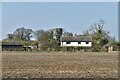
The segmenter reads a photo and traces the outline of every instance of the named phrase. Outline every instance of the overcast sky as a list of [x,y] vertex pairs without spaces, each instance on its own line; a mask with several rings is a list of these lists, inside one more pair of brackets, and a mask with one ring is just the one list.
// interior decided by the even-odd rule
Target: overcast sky
[[70,2],[43,2],[9,2],[5,3],[6,2],[2,3],[2,38],[5,38],[8,33],[13,33],[17,28],[22,27],[30,28],[34,30],[43,29],[47,30],[53,28],[61,27],[68,31],[79,34],[81,34],[91,26],[89,25],[91,25],[97,22],[101,19],[103,19],[105,22],[104,28],[109,31],[111,36],[115,36],[118,40],[118,7],[117,2]]

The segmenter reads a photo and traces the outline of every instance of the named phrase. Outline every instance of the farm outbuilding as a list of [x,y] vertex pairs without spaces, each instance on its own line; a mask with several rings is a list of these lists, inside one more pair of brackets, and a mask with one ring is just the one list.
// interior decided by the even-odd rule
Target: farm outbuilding
[[107,44],[103,47],[107,49],[107,52],[112,52],[119,51],[119,46],[118,45],[114,45],[111,43],[109,43]]
[[23,46],[21,42],[2,42],[2,51],[19,51],[24,50]]

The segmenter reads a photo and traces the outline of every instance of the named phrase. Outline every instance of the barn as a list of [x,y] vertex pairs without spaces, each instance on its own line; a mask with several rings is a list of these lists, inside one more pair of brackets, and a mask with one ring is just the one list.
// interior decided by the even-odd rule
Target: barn
[[19,51],[24,50],[23,46],[21,42],[2,42],[2,51]]

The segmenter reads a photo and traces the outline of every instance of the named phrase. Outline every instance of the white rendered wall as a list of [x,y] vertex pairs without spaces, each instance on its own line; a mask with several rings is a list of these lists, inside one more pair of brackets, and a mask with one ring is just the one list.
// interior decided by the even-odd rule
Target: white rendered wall
[[66,44],[66,42],[61,42],[61,46],[76,46],[87,47],[91,47],[92,46],[92,42],[89,42],[87,45],[86,42],[81,42],[81,44],[78,44],[78,42],[71,42],[70,44]]

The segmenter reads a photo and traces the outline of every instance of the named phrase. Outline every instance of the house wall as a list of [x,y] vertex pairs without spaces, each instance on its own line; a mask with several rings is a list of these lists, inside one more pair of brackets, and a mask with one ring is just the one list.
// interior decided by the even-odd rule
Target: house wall
[[89,44],[86,44],[86,42],[81,42],[81,44],[78,44],[78,42],[71,42],[70,44],[66,44],[66,42],[61,42],[61,46],[76,46],[87,47],[91,47],[92,46],[92,42],[89,42]]

